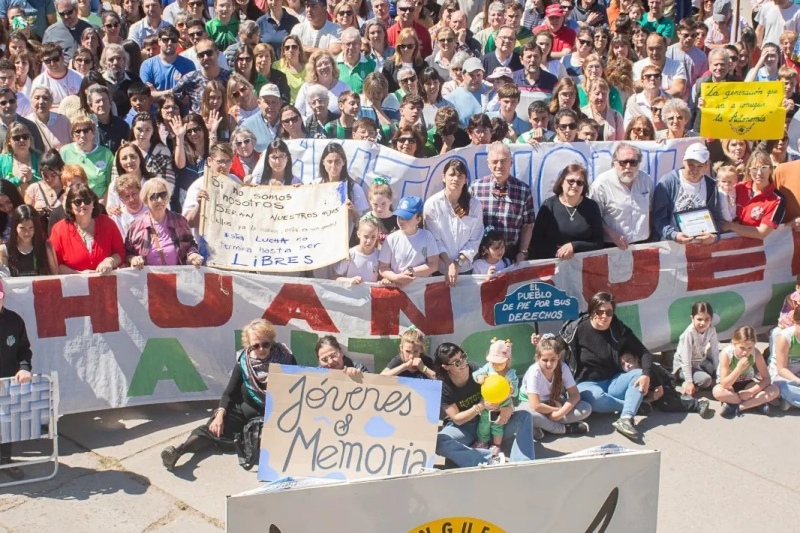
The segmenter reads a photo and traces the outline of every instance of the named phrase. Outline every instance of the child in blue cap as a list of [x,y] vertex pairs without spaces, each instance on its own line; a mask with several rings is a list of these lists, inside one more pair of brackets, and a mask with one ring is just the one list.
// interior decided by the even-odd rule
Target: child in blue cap
[[409,196],[401,199],[395,212],[400,230],[389,235],[381,248],[379,256],[379,271],[385,282],[394,284],[399,287],[403,287],[411,283],[415,278],[428,277],[439,268],[439,251],[434,235],[427,230],[420,228],[420,223],[422,219],[423,201],[419,197]]

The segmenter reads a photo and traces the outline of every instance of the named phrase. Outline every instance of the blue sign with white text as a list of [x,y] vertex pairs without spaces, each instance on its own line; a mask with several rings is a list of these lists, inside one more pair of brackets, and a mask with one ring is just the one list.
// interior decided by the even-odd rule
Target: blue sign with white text
[[541,282],[532,282],[519,287],[507,295],[504,301],[495,304],[494,311],[495,324],[500,325],[527,322],[557,321],[577,318],[579,314],[579,308],[577,299],[569,296],[563,291],[552,285]]

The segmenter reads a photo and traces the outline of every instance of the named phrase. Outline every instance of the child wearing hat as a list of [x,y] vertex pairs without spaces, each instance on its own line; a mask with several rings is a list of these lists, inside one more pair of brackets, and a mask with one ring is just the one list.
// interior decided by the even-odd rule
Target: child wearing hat
[[390,283],[402,288],[418,278],[427,277],[439,269],[439,251],[435,238],[432,233],[419,227],[422,220],[423,202],[419,197],[409,196],[401,199],[394,213],[400,230],[390,234],[386,239],[380,251],[379,258],[379,271],[385,283]]
[[[507,399],[500,404],[497,409],[512,406],[512,398],[517,397],[519,380],[515,370],[511,367],[512,349],[512,343],[508,340],[492,340],[486,359],[487,363],[473,373],[473,379],[481,386],[489,375],[500,375],[508,381],[511,387],[511,393]],[[482,410],[477,429],[477,441],[473,444],[474,448],[484,449],[489,448],[493,456],[499,454],[504,432],[504,426],[492,420],[492,414],[498,411]],[[492,441],[491,449],[489,445],[490,437]]]

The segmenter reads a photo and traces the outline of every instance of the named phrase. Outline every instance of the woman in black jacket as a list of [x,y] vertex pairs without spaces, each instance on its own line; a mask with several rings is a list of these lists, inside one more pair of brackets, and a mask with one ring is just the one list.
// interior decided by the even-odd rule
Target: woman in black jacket
[[[607,413],[620,412],[620,418],[612,424],[618,432],[631,439],[638,439],[641,433],[635,428],[633,418],[643,404],[647,407],[642,414],[649,412],[649,404],[642,403],[650,388],[650,378],[653,356],[636,336],[619,318],[615,317],[616,303],[612,294],[605,292],[598,292],[589,300],[588,311],[575,320],[565,324],[560,334],[568,346],[568,362],[575,376],[582,399],[591,405],[593,412]],[[641,362],[641,367],[624,372],[621,360],[622,354],[631,354]]]
[[178,459],[185,453],[195,453],[211,446],[224,450],[232,450],[235,437],[240,434],[247,423],[252,420],[264,416],[264,403],[268,373],[270,363],[293,365],[297,363],[292,353],[284,344],[275,342],[276,334],[274,327],[265,319],[255,319],[245,326],[242,332],[242,343],[246,348],[239,352],[228,384],[221,398],[219,406],[207,423],[193,431],[184,443],[177,447],[169,446],[161,452],[162,462],[167,469],[172,471]]

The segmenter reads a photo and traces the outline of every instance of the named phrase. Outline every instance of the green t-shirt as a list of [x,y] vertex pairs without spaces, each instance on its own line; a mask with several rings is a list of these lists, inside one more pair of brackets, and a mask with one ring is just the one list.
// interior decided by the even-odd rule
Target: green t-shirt
[[338,119],[327,123],[323,128],[326,134],[327,138],[332,139],[338,139],[343,140],[348,139],[352,139],[352,128],[348,128],[343,126]]
[[674,21],[666,17],[663,17],[655,21],[648,21],[648,13],[644,13],[638,24],[650,33],[654,32],[672,41],[675,41],[675,25]]
[[114,158],[113,154],[107,147],[97,145],[93,151],[86,153],[79,149],[75,143],[71,143],[61,147],[61,156],[65,163],[70,164],[77,164],[81,166],[87,174],[89,187],[94,191],[98,198],[102,199],[106,193],[110,184],[111,178],[111,172]]
[[352,68],[343,61],[338,61],[337,64],[340,72],[339,79],[350,87],[355,93],[359,94],[363,92],[363,83],[366,76],[376,70],[376,64],[374,59],[365,57],[362,53],[361,60]]
[[223,51],[233,44],[238,43],[238,32],[240,20],[237,16],[233,16],[227,24],[223,23],[220,19],[216,18],[209,20],[206,24],[205,28],[209,36],[216,43],[218,50]]
[[[622,99],[618,90],[616,87],[610,87],[609,96],[609,106],[620,114],[624,116],[625,112],[625,104]],[[579,83],[578,88],[578,93],[580,108],[589,105],[588,98],[583,87]]]
[[[522,46],[532,41],[534,37],[531,31],[526,28],[520,28],[516,37],[515,50],[518,54]],[[496,32],[488,37],[485,48],[485,53],[490,53],[496,51],[495,37],[496,39]]]

